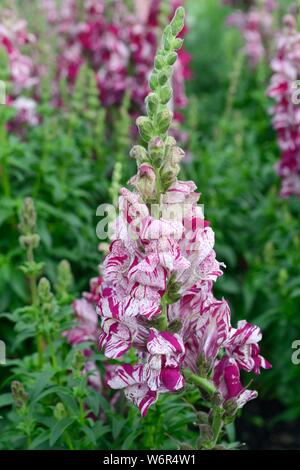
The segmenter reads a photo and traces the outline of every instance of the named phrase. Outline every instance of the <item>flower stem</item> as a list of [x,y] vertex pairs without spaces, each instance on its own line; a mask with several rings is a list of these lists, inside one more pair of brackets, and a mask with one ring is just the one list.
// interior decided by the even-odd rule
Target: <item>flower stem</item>
[[165,296],[163,296],[161,300],[161,314],[159,320],[159,327],[160,331],[166,331],[168,327],[167,309],[168,307]]
[[[37,307],[38,302],[37,291],[37,282],[36,275],[33,274],[29,276],[29,280],[31,296],[31,302],[34,308],[35,315],[35,319],[38,326],[39,323],[38,306]],[[37,331],[36,341],[40,367],[44,366],[43,365],[43,339],[41,335]],[[30,245],[27,250],[27,259],[30,263],[34,262],[33,248]]]
[[216,389],[212,382],[205,378],[199,376],[193,373],[188,369],[185,369],[183,372],[186,379],[209,394],[209,395],[213,395],[216,391]]

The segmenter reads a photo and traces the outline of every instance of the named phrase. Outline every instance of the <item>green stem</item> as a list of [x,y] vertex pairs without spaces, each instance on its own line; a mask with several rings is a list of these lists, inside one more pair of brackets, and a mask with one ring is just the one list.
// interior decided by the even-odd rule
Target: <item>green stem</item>
[[[31,297],[31,302],[34,308],[35,316],[35,320],[37,325],[39,324],[38,305],[37,307],[38,302],[37,289],[37,280],[35,275],[30,275],[29,278]],[[43,339],[41,335],[42,334],[37,333],[36,341],[40,367],[42,367],[44,362],[43,357]],[[30,246],[27,251],[27,259],[30,263],[34,262],[33,248]]]
[[78,398],[80,413],[80,414],[79,418],[82,425],[86,424],[85,423],[85,415],[84,402],[82,398]]
[[159,327],[160,331],[166,331],[168,328],[168,322],[167,313],[168,305],[164,296],[163,296],[161,300],[161,314],[159,320]]
[[6,163],[3,162],[3,164],[0,168],[1,177],[3,186],[4,193],[5,197],[9,198],[11,195],[10,183],[7,172],[7,167]]
[[55,353],[55,348],[54,348],[52,339],[50,335],[51,334],[47,335],[47,340],[50,351],[51,360],[53,368],[56,370],[58,369],[58,366]]
[[195,385],[200,388],[206,392],[210,395],[213,395],[216,391],[216,389],[212,382],[205,378],[199,376],[193,373],[188,369],[185,369],[183,372],[186,379],[193,383]]
[[74,447],[71,440],[69,433],[66,430],[65,433],[65,439],[67,446],[70,450],[74,450]]

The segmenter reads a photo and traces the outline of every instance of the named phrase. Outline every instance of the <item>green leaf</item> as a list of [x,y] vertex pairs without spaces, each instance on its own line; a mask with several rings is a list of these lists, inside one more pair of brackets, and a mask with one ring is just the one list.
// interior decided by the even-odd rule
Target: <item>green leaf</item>
[[0,407],[2,407],[10,405],[14,402],[13,398],[11,393],[7,393],[7,394],[0,395]]
[[41,373],[40,373],[33,388],[33,391],[31,395],[31,400],[34,401],[38,400],[39,396],[44,389],[49,386],[50,379],[53,377],[54,373],[53,371],[46,371]]
[[59,438],[62,436],[66,429],[74,423],[74,418],[67,417],[56,423],[51,433],[49,443],[51,447],[53,447]]
[[39,447],[40,445],[49,440],[51,431],[50,430],[46,430],[46,431],[39,433],[39,434],[32,442],[29,447],[29,450],[33,450]]

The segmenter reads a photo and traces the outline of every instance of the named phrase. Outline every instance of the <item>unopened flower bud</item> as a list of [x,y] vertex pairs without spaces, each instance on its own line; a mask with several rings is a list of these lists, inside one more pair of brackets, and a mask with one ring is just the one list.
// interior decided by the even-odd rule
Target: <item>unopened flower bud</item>
[[173,40],[173,45],[174,49],[178,50],[182,47],[183,43],[183,39],[179,38],[177,38]]
[[56,289],[58,293],[58,294],[63,295],[67,294],[69,291],[71,287],[73,282],[73,278],[70,264],[67,260],[63,260],[59,263],[58,268],[57,280]]
[[151,165],[147,163],[143,163],[138,170],[138,174],[132,178],[129,182],[132,186],[133,185],[146,201],[151,200],[155,198],[156,192],[156,176],[155,171]]
[[138,127],[139,131],[140,134],[143,140],[147,142],[150,140],[153,135],[153,127],[151,121],[148,117],[142,116],[138,118],[137,117],[136,123]]
[[13,381],[11,385],[11,389],[13,398],[16,406],[17,408],[21,408],[25,405],[28,400],[28,395],[25,391],[24,385],[21,382],[17,381]]
[[36,213],[34,203],[32,198],[28,197],[26,199],[25,197],[23,204],[20,214],[20,221],[19,228],[22,234],[26,235],[31,233],[34,231],[36,223]]
[[171,66],[174,65],[177,59],[177,57],[178,57],[176,52],[172,52],[170,53],[169,53],[166,60],[167,60],[167,64]]
[[49,313],[52,309],[53,293],[52,295],[50,284],[47,278],[44,277],[40,279],[37,290],[38,294],[39,304],[42,306],[45,313]]
[[22,248],[26,249],[30,247],[33,248],[33,249],[38,247],[40,242],[40,236],[37,234],[29,234],[27,235],[23,235],[19,237],[19,242]]
[[168,85],[164,85],[159,91],[159,95],[161,103],[163,104],[167,104],[170,100],[172,96],[172,88]]
[[155,137],[150,140],[150,141],[148,145],[149,152],[151,159],[151,160],[156,167],[160,167],[163,158],[164,152],[164,144],[161,138],[159,137]]
[[156,93],[150,93],[146,99],[146,105],[147,111],[149,115],[150,116],[154,115],[159,105],[159,99]]
[[159,84],[162,86],[165,85],[168,80],[168,78],[169,78],[167,74],[163,72],[161,72],[158,77]]
[[158,84],[158,77],[157,73],[153,72],[152,73],[150,77],[149,84],[149,85],[152,90],[155,90],[157,88]]
[[184,19],[185,15],[184,8],[182,7],[178,7],[176,11],[173,19],[172,20],[170,26],[171,24],[172,33],[175,37],[176,36],[180,33],[183,28],[184,24]]
[[157,56],[155,58],[155,63],[154,61],[155,67],[157,70],[161,70],[164,66],[165,64],[164,59],[162,55],[157,54]]
[[136,159],[138,165],[146,161],[148,161],[148,155],[146,150],[143,146],[137,145],[136,145],[131,149],[130,153],[130,157]]
[[172,46],[173,35],[171,26],[169,24],[165,29],[163,35],[163,45],[165,50],[171,50]]
[[56,420],[60,421],[66,417],[67,415],[66,409],[65,408],[63,404],[64,403],[58,402],[55,407],[54,410],[53,414]]
[[164,110],[160,112],[157,117],[157,125],[159,132],[163,134],[167,132],[171,124],[173,116],[173,113],[168,109],[162,109]]

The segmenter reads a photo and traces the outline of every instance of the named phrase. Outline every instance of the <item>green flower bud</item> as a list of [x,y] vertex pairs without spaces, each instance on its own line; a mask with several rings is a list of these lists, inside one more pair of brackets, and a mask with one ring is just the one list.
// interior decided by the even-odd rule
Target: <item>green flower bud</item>
[[162,133],[163,134],[167,132],[171,124],[173,116],[173,114],[169,109],[165,108],[158,114],[157,119],[157,127],[159,131],[159,133]]
[[146,104],[147,112],[149,116],[153,116],[157,110],[159,105],[159,99],[156,93],[151,93],[147,96],[146,100]]
[[38,296],[41,304],[46,303],[51,301],[53,297],[53,293],[52,295],[50,284],[47,278],[44,277],[40,279],[38,286]]
[[167,104],[170,100],[172,96],[172,88],[168,85],[164,85],[159,91],[159,95],[161,103],[163,104]]
[[150,77],[149,84],[149,85],[152,90],[155,90],[157,88],[158,84],[158,75],[154,72],[153,71]]
[[176,36],[180,33],[183,28],[184,24],[184,19],[185,15],[184,8],[182,7],[178,7],[173,18],[170,25],[172,30],[172,34],[175,36]]
[[53,413],[54,416],[56,420],[60,421],[66,417],[67,415],[66,409],[65,408],[63,404],[64,403],[58,402],[55,407]]
[[70,264],[67,260],[63,260],[59,263],[58,267],[58,271],[56,289],[58,294],[60,295],[64,295],[68,293],[73,283],[73,278]]
[[138,170],[138,174],[134,176],[134,177],[130,179],[129,184],[133,185],[137,190],[143,198],[144,201],[150,201],[155,199],[156,193],[156,174],[154,168],[148,163],[144,163],[140,165]]
[[33,199],[29,197],[28,197],[24,199],[22,208],[20,214],[20,221],[19,228],[22,234],[26,235],[31,233],[34,231],[36,224],[36,213]]
[[149,154],[152,162],[155,167],[159,168],[161,165],[163,159],[164,153],[164,142],[162,141],[160,137],[155,137],[150,140],[150,141],[148,145]]
[[26,249],[29,248],[33,248],[33,249],[38,247],[40,242],[40,236],[37,234],[29,234],[27,235],[21,235],[19,238],[19,242],[22,248]]
[[182,46],[184,41],[182,40],[184,39],[178,38],[177,38],[173,40],[173,47],[175,50],[179,50]]
[[176,52],[172,52],[170,53],[169,53],[166,60],[168,65],[173,66],[175,63],[178,57],[177,53]]
[[163,36],[163,43],[164,49],[168,51],[172,49],[172,45],[173,39],[172,29],[170,25],[168,25],[165,29]]
[[158,54],[155,58],[154,63],[155,67],[157,70],[161,70],[164,67],[165,63],[164,58],[163,56]]
[[27,402],[29,397],[25,390],[24,386],[21,382],[17,381],[13,381],[11,385],[11,389],[13,398],[16,406],[16,408],[21,408],[26,405]]
[[143,116],[137,118],[136,123],[138,127],[140,135],[141,135],[142,139],[146,141],[146,142],[150,142],[149,141],[153,135],[153,128],[151,120],[147,117]]
[[169,78],[167,74],[163,72],[161,72],[158,77],[158,79],[159,85],[163,86],[164,85],[167,83],[168,79]]
[[135,145],[131,150],[130,153],[130,157],[136,159],[138,165],[139,165],[144,162],[147,162],[148,160],[148,154],[145,148],[139,145]]

